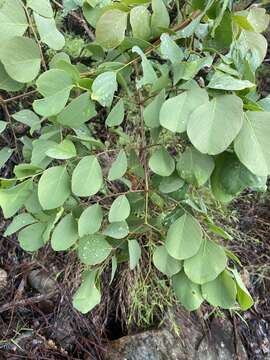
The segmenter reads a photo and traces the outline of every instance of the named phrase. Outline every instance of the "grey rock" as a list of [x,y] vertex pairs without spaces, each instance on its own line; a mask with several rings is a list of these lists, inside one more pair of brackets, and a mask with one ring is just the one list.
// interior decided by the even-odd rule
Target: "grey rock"
[[239,338],[235,338],[233,326],[229,320],[217,318],[212,321],[210,331],[206,334],[203,330],[199,320],[193,319],[188,313],[183,313],[178,321],[181,326],[181,334],[178,336],[167,328],[156,330],[151,330],[129,336],[124,337],[110,343],[106,357],[106,360],[247,360],[247,355],[243,345]]

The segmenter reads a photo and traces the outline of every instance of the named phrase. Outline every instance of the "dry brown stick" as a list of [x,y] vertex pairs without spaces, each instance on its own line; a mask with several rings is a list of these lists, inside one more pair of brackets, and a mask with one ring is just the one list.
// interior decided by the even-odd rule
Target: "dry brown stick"
[[30,298],[20,300],[11,302],[3,305],[3,306],[0,307],[0,313],[2,313],[11,309],[18,306],[25,306],[41,302],[42,301],[51,299],[51,298],[57,294],[57,293],[55,290],[54,292],[50,292],[52,293],[38,295]]
[[12,97],[4,100],[3,98],[3,101],[5,104],[10,102],[13,101],[17,101],[19,99],[27,97],[35,94],[36,92],[37,94],[37,90],[33,90],[28,92]]

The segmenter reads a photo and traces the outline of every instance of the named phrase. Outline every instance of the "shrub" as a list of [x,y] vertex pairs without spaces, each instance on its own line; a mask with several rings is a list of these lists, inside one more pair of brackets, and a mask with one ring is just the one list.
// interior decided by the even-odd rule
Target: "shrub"
[[[14,120],[30,127],[29,135],[15,141],[22,145],[24,161],[15,166],[13,178],[1,179],[0,204],[5,218],[14,218],[4,234],[8,236],[17,232],[19,244],[25,251],[34,252],[49,243],[54,251],[76,251],[85,270],[82,275],[82,282],[73,299],[74,306],[85,314],[101,301],[100,275],[110,263],[113,279],[119,263],[127,261],[132,271],[138,266],[143,251],[153,252],[150,256],[155,267],[170,279],[177,298],[190,311],[198,308],[204,300],[212,305],[227,309],[238,308],[244,310],[252,306],[253,301],[237,270],[241,264],[239,259],[219,242],[219,238],[230,240],[230,235],[214,223],[202,198],[198,201],[198,189],[207,187],[218,202],[227,203],[247,188],[264,192],[270,168],[269,140],[270,136],[269,99],[261,99],[256,91],[256,71],[263,61],[267,50],[267,42],[261,33],[267,28],[269,19],[263,8],[255,7],[241,11],[233,11],[233,1],[193,0],[190,5],[177,6],[178,2],[158,0],[84,1],[63,2],[65,13],[82,7],[85,18],[96,32],[96,41],[83,41],[88,67],[78,61],[73,65],[68,55],[59,51],[65,46],[65,38],[55,25],[53,7],[55,1],[43,0],[36,1],[2,0],[0,11],[0,88],[8,92],[21,92],[22,96],[27,96],[26,89],[34,86],[38,95],[33,104],[33,109],[22,109],[1,122],[1,131],[13,130]],[[16,149],[6,147],[0,151],[3,164]],[[53,50],[54,55],[47,69],[46,55]],[[0,102],[5,109],[5,99]]]

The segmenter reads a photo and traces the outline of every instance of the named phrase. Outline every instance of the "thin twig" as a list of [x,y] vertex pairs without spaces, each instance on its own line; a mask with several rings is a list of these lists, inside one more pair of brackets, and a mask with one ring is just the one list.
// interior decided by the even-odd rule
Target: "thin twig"
[[[142,93],[140,89],[137,90],[137,91],[139,103],[140,115],[141,138],[141,150],[142,160],[144,171],[144,179],[145,201],[145,224],[148,224],[148,217],[149,197],[149,191],[148,170],[147,153],[145,150],[146,146],[147,148],[147,143],[145,134],[144,117],[144,99]],[[135,73],[137,78],[138,78],[139,74],[138,66],[136,62],[134,64]]]
[[39,48],[41,58],[41,62],[43,67],[45,71],[47,71],[47,67],[45,59],[43,53],[42,47],[40,41],[36,32],[33,24],[31,18],[30,14],[29,14],[27,6],[23,5],[27,18],[29,25],[30,28],[32,32],[37,44]]
[[6,104],[12,101],[18,101],[16,100],[20,99],[33,95],[37,93],[37,90],[33,90],[13,97],[3,100],[5,104]]
[[57,293],[55,290],[54,292],[50,292],[52,293],[38,295],[33,297],[17,301],[15,301],[5,304],[1,307],[0,308],[0,313],[2,313],[9,310],[15,308],[13,307],[32,305],[30,304],[38,303],[42,301],[51,299],[51,298],[57,294]]

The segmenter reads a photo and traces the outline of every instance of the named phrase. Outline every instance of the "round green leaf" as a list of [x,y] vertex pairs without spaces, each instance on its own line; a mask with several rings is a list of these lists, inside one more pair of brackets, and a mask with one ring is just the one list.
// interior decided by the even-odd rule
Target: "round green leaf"
[[48,210],[56,208],[63,205],[66,200],[70,194],[70,179],[66,169],[64,166],[55,166],[57,167],[52,167],[44,171],[39,181],[38,188],[38,195],[39,201],[41,205],[44,210]]
[[82,237],[86,235],[90,235],[96,233],[100,228],[102,223],[103,217],[102,209],[99,204],[95,204],[95,205],[90,206],[84,210],[80,217],[78,222],[78,226],[79,236]]
[[[242,100],[238,97],[234,95],[223,95],[215,98],[210,102],[207,102],[196,109],[191,115],[188,123],[187,130],[188,135],[193,145],[202,153],[212,155],[218,154],[226,150],[238,134],[243,124],[243,107]],[[203,128],[203,132],[197,130]]]
[[163,0],[152,0],[152,9],[153,13],[151,17],[151,23],[152,33],[154,37],[159,36],[162,31],[163,28],[165,28],[169,27],[170,23],[170,19],[169,14]]
[[40,70],[40,66],[41,62],[40,53],[38,46],[33,39],[24,37],[16,36],[2,44],[0,48],[0,59],[4,66],[6,71],[11,78],[18,82],[27,83],[35,79],[38,74]]
[[111,106],[114,94],[118,87],[116,79],[116,72],[111,71],[107,71],[97,76],[92,85],[92,94],[91,96],[93,100],[97,101],[103,106]]
[[110,245],[106,240],[104,236],[100,235],[90,235],[82,238],[79,242],[78,254],[81,262],[87,265],[95,265],[100,263],[104,261],[109,255],[112,249]]
[[72,141],[68,140],[69,139],[64,139],[60,144],[56,144],[56,145],[50,148],[46,151],[46,155],[50,157],[55,159],[59,159],[64,160],[69,159],[76,156],[77,152],[76,153],[76,149]]
[[65,39],[62,33],[57,29],[55,21],[53,18],[46,18],[35,13],[34,16],[35,21],[40,37],[41,41],[50,47],[51,49],[56,50],[60,50],[64,47],[65,43]]
[[22,36],[26,30],[28,26],[28,22],[22,4],[21,0],[6,0],[0,8],[0,35],[1,47],[3,46],[2,42],[11,38],[15,36]]
[[20,245],[23,250],[32,252],[37,250],[41,248],[44,244],[43,237],[42,237],[44,230],[45,232],[46,225],[41,223],[37,223],[30,225],[25,228],[19,232],[18,236],[18,240]]
[[234,269],[232,270],[231,270],[234,276],[235,281],[237,286],[237,300],[240,306],[243,311],[248,310],[254,303],[254,302],[243,281],[240,275],[237,270],[238,269]]
[[212,305],[216,307],[218,306],[224,309],[228,309],[233,307],[236,302],[236,296],[237,292],[236,285],[232,277],[229,272],[225,270],[214,280],[210,282],[206,283],[202,285],[202,297]]
[[103,182],[102,170],[98,161],[95,156],[87,156],[80,160],[80,161],[73,172],[72,177],[72,192],[76,195],[82,197],[88,197],[94,195],[99,191],[102,186]]
[[160,49],[163,58],[168,59],[170,60],[172,64],[174,64],[178,63],[183,60],[184,56],[184,52],[183,51],[175,42],[169,34],[165,33],[161,35],[160,40],[161,40]]
[[155,266],[159,271],[168,276],[171,276],[179,272],[182,268],[182,262],[178,260],[177,260],[169,255],[165,246],[160,246],[155,249],[155,250],[153,254],[153,262]]
[[33,106],[34,110],[39,114],[47,117],[51,116],[56,115],[64,108],[69,98],[70,92],[73,86],[72,78],[65,71],[58,69],[51,69],[51,70],[44,72],[38,79],[36,83],[37,89],[44,97],[44,99],[36,100],[34,101]]
[[199,308],[202,303],[204,300],[201,294],[201,291],[200,286],[190,281],[183,271],[178,274],[173,276],[172,278],[174,291],[175,291],[176,296],[184,307],[189,311],[193,311]]
[[96,39],[99,44],[106,49],[111,49],[116,47],[121,44],[125,37],[125,33],[127,24],[127,13],[117,9],[113,9],[105,12],[99,19],[96,26]]
[[85,271],[82,276],[82,282],[80,286],[77,290],[73,297],[73,306],[82,313],[85,314],[92,310],[95,306],[99,304],[101,300],[101,295],[99,289],[98,290],[95,284],[96,272],[95,270],[93,271]]
[[88,92],[86,92],[71,101],[60,113],[57,117],[57,122],[58,122],[66,127],[75,128],[79,128],[83,124],[98,114],[96,112],[94,103],[91,100]]
[[10,91],[18,91],[22,89],[24,85],[12,79],[7,73],[2,63],[0,61],[0,88],[1,90]]
[[138,264],[141,257],[141,248],[137,240],[135,239],[131,240],[128,240],[128,245],[130,264],[130,270],[134,270]]
[[173,173],[173,174],[167,177],[164,177],[159,185],[159,191],[160,191],[166,194],[169,193],[174,192],[178,190],[184,185],[184,181],[178,177],[177,173]]
[[67,214],[57,225],[52,235],[51,241],[51,245],[54,251],[64,251],[68,249],[75,244],[79,236],[78,235],[77,223],[75,219],[73,218],[72,214]]
[[175,97],[170,98],[164,102],[161,108],[159,116],[161,126],[173,132],[177,132],[181,133],[186,131],[188,122],[190,117],[191,113],[195,110],[200,106],[208,101],[208,95],[206,90],[198,88],[194,88],[179,95]]
[[9,236],[15,233],[26,226],[34,223],[38,221],[30,214],[26,213],[22,213],[13,218],[13,220],[9,225],[6,230],[4,234],[4,236]]
[[175,163],[173,158],[168,152],[165,148],[160,148],[153,153],[149,160],[149,166],[152,171],[157,174],[161,176],[170,176],[173,172],[175,168]]
[[113,181],[120,178],[126,173],[127,169],[127,159],[126,154],[124,150],[121,150],[118,155],[116,159],[112,164],[112,165],[109,171],[108,178],[109,181]]
[[124,104],[123,99],[120,99],[112,109],[109,114],[105,122],[106,125],[110,127],[117,126],[119,126],[122,122],[124,119],[125,110],[124,109]]
[[202,241],[202,231],[200,225],[197,220],[187,213],[176,220],[170,227],[168,231],[165,243],[166,248],[170,256],[176,259],[180,260],[187,259],[191,257],[197,253],[201,245]]
[[27,6],[40,15],[44,17],[50,18],[53,17],[53,11],[50,2],[50,0],[27,0]]
[[154,100],[149,103],[145,108],[143,114],[144,120],[146,125],[150,128],[156,128],[160,127],[159,116],[161,107],[164,102],[165,98],[165,90],[163,89],[154,99]]
[[108,225],[103,232],[103,234],[112,238],[117,239],[121,239],[126,237],[129,233],[129,227],[126,221],[121,221],[119,222],[113,222],[113,223]]
[[201,186],[205,184],[210,177],[213,171],[215,166],[213,158],[208,155],[200,153],[200,152],[193,148],[187,148],[183,154],[181,154],[180,159],[177,164],[177,169],[179,176],[189,183],[194,184],[197,186]]
[[203,284],[209,282],[213,280],[225,269],[227,262],[226,254],[223,248],[218,245],[214,242],[209,240],[204,240],[202,243],[200,248],[196,255],[184,261],[184,271],[191,281],[197,284]]
[[111,223],[116,222],[120,222],[126,219],[130,214],[130,205],[128,200],[126,196],[125,195],[121,195],[117,197],[112,204],[109,213],[109,222]]
[[132,30],[133,36],[135,38],[146,40],[150,40],[149,39],[151,35],[150,20],[150,13],[146,7],[144,6],[136,6],[130,10],[130,22]]
[[242,128],[234,143],[234,148],[237,155],[241,162],[252,172],[257,175],[262,176],[266,176],[270,174],[270,149],[269,145],[270,133],[270,123],[269,119],[270,113],[268,112],[254,112],[249,111],[245,115],[244,123]]

